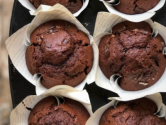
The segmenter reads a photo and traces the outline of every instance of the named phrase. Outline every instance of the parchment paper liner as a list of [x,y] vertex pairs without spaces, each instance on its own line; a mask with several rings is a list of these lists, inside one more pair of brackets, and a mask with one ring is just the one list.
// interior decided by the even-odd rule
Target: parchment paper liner
[[[118,102],[121,101],[125,101],[123,102],[128,101],[130,100],[125,100],[117,98],[109,98],[109,100],[113,100],[111,102],[98,109],[90,118],[87,122],[86,125],[99,125],[99,120],[100,122],[101,117],[103,114],[108,108],[114,106],[112,107],[116,107]],[[159,117],[164,117],[166,120],[166,106],[163,104],[161,94],[157,93],[156,94],[147,96],[145,97],[155,102],[158,108],[158,110],[154,115],[160,114],[157,116]]]
[[36,86],[36,92],[38,95],[46,91],[46,87],[45,89],[40,83],[40,79],[38,75],[34,75],[34,76],[30,73],[27,67],[25,57],[25,53],[27,48],[30,44],[30,35],[34,29],[45,22],[49,21],[50,20],[54,20],[59,19],[68,21],[74,24],[81,30],[87,34],[89,36],[94,53],[94,58],[92,70],[90,72],[87,76],[85,80],[79,85],[74,88],[81,90],[82,90],[86,83],[91,83],[95,81],[95,74],[97,66],[97,59],[98,55],[96,56],[97,47],[95,43],[93,42],[93,38],[87,30],[65,7],[59,4],[58,4],[54,6],[54,7],[47,11],[40,11],[31,23],[25,26],[14,34],[11,37],[7,39],[6,44],[9,55],[14,65],[19,72],[31,83]]
[[[98,62],[98,66],[96,75],[96,79],[95,81],[98,86],[114,92],[118,94],[121,98],[126,99],[134,99],[139,98],[159,92],[166,92],[166,84],[165,80],[166,76],[166,69],[165,71],[161,78],[152,86],[146,89],[145,89],[138,91],[126,91],[121,89],[118,84],[118,79],[115,80],[117,81],[113,81],[112,79],[109,80],[102,72],[99,66],[99,60]],[[111,33],[110,29],[111,30],[113,26],[125,20],[125,19],[122,18],[116,15],[104,12],[100,12],[97,17],[94,34],[94,42],[98,45],[102,37],[106,35]],[[153,23],[152,20],[148,19],[150,20],[146,20],[152,27],[154,31],[154,36],[155,36],[159,33],[163,38],[165,41],[166,43],[166,38],[165,31],[166,33],[166,28],[158,23]],[[98,52],[99,54],[99,49]]]
[[[35,14],[36,16],[39,10],[46,11],[50,9],[52,7],[47,5],[42,5],[38,8],[37,9],[28,1],[30,0],[18,0],[23,6],[29,10],[30,10],[30,14],[35,16]],[[72,14],[76,17],[80,15],[85,9],[88,5],[89,4],[89,0],[83,0],[83,5],[80,10],[79,9],[76,13]]]
[[153,16],[155,15],[156,11],[163,7],[165,3],[165,0],[160,0],[160,1],[155,7],[148,11],[144,13],[140,14],[131,15],[122,13],[118,11],[115,9],[114,8],[112,5],[108,4],[109,3],[103,0],[99,0],[103,2],[103,3],[106,7],[109,12],[113,14],[119,15],[121,17],[133,22],[139,22],[149,19]]
[[71,87],[67,86],[57,86],[47,91],[41,95],[35,95],[26,97],[11,113],[10,118],[10,124],[13,125],[28,125],[28,119],[30,112],[31,111],[27,109],[33,109],[33,108],[38,102],[44,98],[49,96],[53,96],[57,97],[60,96],[72,99],[77,101],[84,105],[86,109],[87,109],[91,116],[93,114],[92,111],[90,102],[88,94],[86,91],[87,90],[79,91]]

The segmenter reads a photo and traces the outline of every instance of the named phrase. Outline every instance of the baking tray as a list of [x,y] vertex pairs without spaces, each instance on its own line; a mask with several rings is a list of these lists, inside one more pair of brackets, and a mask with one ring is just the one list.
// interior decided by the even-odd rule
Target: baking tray
[[[13,65],[9,57],[9,70],[10,84],[13,107],[16,107],[23,99],[29,95],[35,95],[35,87],[24,78],[16,69]],[[78,19],[90,32],[92,36],[93,34],[93,32],[96,18],[99,11],[107,11],[104,5],[98,0],[90,0],[88,7],[84,10],[78,18]],[[12,15],[10,29],[10,36],[25,25],[31,22],[31,21],[34,17],[30,15],[28,10],[21,5],[18,1],[19,0],[14,0],[14,3]],[[109,102],[108,97],[117,97],[118,95],[109,91],[98,87],[97,87],[94,82],[93,84],[84,86],[86,87],[84,88],[87,89],[88,93],[89,93],[93,109],[93,111],[104,105]],[[166,5],[161,9],[159,10],[153,18],[153,20],[160,23],[165,26],[166,26]],[[164,95],[164,93],[162,94],[164,103],[166,104],[166,92]]]

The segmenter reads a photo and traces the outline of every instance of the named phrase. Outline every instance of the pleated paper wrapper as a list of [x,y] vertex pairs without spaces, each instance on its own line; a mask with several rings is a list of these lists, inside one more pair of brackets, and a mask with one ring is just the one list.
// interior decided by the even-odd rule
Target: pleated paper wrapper
[[56,5],[48,10],[49,11],[42,11],[40,10],[37,15],[30,24],[27,25],[22,28],[14,34],[11,37],[7,39],[6,44],[9,56],[10,56],[12,62],[18,71],[31,83],[36,86],[36,92],[38,95],[46,91],[47,89],[42,85],[40,81],[41,81],[39,76],[37,74],[33,75],[30,73],[27,67],[25,57],[26,50],[30,44],[30,35],[33,31],[37,27],[45,22],[52,20],[56,20],[58,19],[67,21],[72,23],[76,25],[78,29],[82,31],[88,35],[91,42],[91,45],[93,49],[94,57],[93,62],[93,66],[90,72],[87,76],[85,80],[77,86],[75,88],[79,90],[82,90],[84,87],[86,83],[91,83],[95,81],[95,74],[97,66],[97,59],[98,55],[96,55],[97,47],[95,43],[93,42],[93,38],[88,31],[64,6],[58,4]]
[[27,109],[33,109],[34,106],[41,100],[45,98],[50,96],[61,97],[65,97],[79,102],[86,108],[90,115],[91,116],[93,115],[92,110],[88,94],[86,91],[87,90],[80,91],[68,86],[58,86],[49,90],[42,94],[37,96],[38,95],[29,96],[24,99],[11,113],[10,118],[10,125],[28,125],[28,118],[31,111]]
[[[95,81],[98,86],[116,93],[121,97],[119,98],[128,99],[134,99],[139,98],[159,92],[166,92],[166,69],[165,71],[160,79],[152,86],[148,88],[138,91],[126,91],[120,88],[120,87],[118,84],[118,79],[115,80],[117,81],[113,81],[113,79],[108,79],[102,72],[99,66],[99,58],[98,61],[98,66],[96,74],[96,79]],[[112,27],[118,23],[125,21],[126,20],[116,15],[111,14],[106,12],[100,12],[98,14],[95,26],[94,37],[94,42],[98,45],[102,37],[106,35],[111,34],[111,31]],[[149,19],[145,21],[150,24],[152,27],[154,36],[155,36],[159,33],[163,38],[166,43],[166,37],[165,32],[166,34],[166,28],[160,24]],[[99,55],[99,50],[97,51],[98,55]]]
[[[111,5],[107,2],[103,0],[100,0],[105,6],[110,13],[115,14],[123,18],[133,22],[139,22],[149,19],[155,15],[157,10],[161,9],[164,5],[165,4],[165,0],[160,0],[159,2],[155,7],[148,11],[144,13],[140,14],[131,15],[122,13],[118,11],[115,9],[114,9],[113,5]],[[117,0],[109,0],[113,2],[114,1],[119,1]]]
[[[48,5],[42,5],[38,8],[36,9],[29,0],[18,0],[22,5],[30,11],[30,14],[35,16],[36,15],[37,15],[39,10],[46,11],[50,9],[52,7]],[[76,17],[78,16],[85,10],[89,3],[89,0],[83,0],[83,5],[80,9],[80,11],[79,9],[76,13],[72,14]]]
[[[122,99],[116,98],[110,98],[110,100],[113,100],[111,102],[103,106],[96,111],[90,118],[87,122],[86,125],[99,125],[99,120],[100,122],[101,117],[106,110],[110,107],[114,107],[117,106],[118,101],[119,102],[123,102],[127,101]],[[155,94],[146,96],[145,98],[147,98],[153,101],[157,105],[158,109],[158,111],[153,115],[156,115],[160,118],[165,118],[166,120],[166,106],[163,104],[161,94],[157,93]],[[160,115],[157,115],[158,114]]]

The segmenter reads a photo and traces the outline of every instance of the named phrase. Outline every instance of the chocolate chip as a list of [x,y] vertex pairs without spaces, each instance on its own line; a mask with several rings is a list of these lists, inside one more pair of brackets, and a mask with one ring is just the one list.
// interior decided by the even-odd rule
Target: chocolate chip
[[53,29],[52,31],[50,28],[49,33],[53,33]]
[[126,120],[122,117],[121,116],[120,120],[122,123]]
[[140,86],[141,85],[147,86],[148,84],[149,83],[139,82]]
[[56,26],[57,30],[58,29],[62,28],[60,26]]
[[39,37],[38,36],[37,41],[41,42],[39,41],[41,41],[43,40]]
[[43,35],[40,36],[43,40],[44,36]]
[[112,38],[116,37],[114,36],[116,35],[111,35]]
[[109,46],[106,46],[105,49],[105,53],[107,53],[109,49]]
[[157,45],[154,45],[154,48],[157,48]]
[[67,44],[69,41],[70,40],[67,39],[63,40],[63,44]]
[[47,43],[46,42],[46,47],[50,48],[51,46],[51,44]]

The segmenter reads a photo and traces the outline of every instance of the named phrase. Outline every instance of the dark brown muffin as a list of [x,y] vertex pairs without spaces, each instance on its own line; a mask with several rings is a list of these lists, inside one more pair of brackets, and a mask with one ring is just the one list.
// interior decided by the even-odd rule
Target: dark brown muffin
[[163,38],[159,35],[156,36],[158,37],[152,38],[152,31],[151,27],[148,23],[144,22],[136,23],[125,21],[114,26],[112,34],[103,37],[99,45],[99,61],[100,67],[102,71],[109,80],[111,76],[115,74],[122,76],[121,81],[119,82],[120,87],[125,90],[132,91],[141,90],[149,87],[156,83],[161,77],[164,72],[166,65],[166,58],[164,57],[163,50],[165,46],[165,44]]
[[159,2],[161,0],[120,0],[120,4],[119,4],[113,7],[118,11],[126,14],[130,14],[130,15],[143,13],[148,11],[155,7]]
[[159,117],[154,115],[155,112],[156,114],[157,108],[156,104],[152,101],[146,98],[136,100],[127,102],[119,102],[116,108],[112,107],[111,107],[105,111],[105,112],[102,116],[100,120],[100,124],[98,125],[166,125],[166,121],[165,118],[159,118]]
[[28,0],[35,6],[33,7],[38,8],[41,4],[46,5],[52,6],[58,3],[66,7],[71,13],[75,13],[79,10],[80,10],[83,5],[83,4],[82,0]]
[[91,44],[90,46],[90,41],[87,35],[78,29],[75,25],[70,23],[66,21],[58,20],[53,20],[55,21],[50,21],[43,24],[36,28],[32,33],[30,37],[31,43],[32,45],[27,48],[26,55],[26,63],[29,70],[33,75],[39,72],[42,76],[41,84],[42,83],[44,87],[49,88],[50,88],[57,85],[69,85],[73,87],[77,86],[78,85],[84,80],[91,69],[93,64],[93,50]]
[[85,125],[86,122],[90,116],[88,112],[84,106],[80,103],[76,101],[69,99],[65,98],[65,103],[60,105],[61,106],[57,106],[57,102],[55,98],[56,97],[48,97],[38,102],[32,110],[29,116],[28,121],[28,125]]

